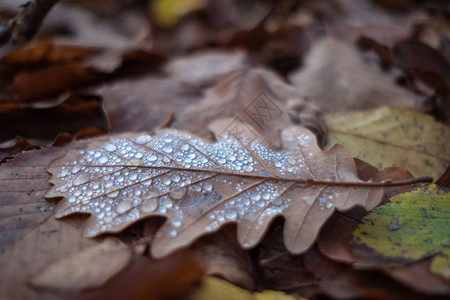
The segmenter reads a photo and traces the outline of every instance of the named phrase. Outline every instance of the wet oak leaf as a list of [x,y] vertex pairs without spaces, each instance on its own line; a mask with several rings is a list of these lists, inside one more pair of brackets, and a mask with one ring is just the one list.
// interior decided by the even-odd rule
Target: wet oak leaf
[[92,140],[86,148],[73,148],[64,158],[53,161],[48,170],[52,175],[51,181],[54,185],[45,196],[49,198],[65,197],[55,210],[55,216],[59,218],[76,213],[86,213],[91,214],[83,234],[88,237],[94,237],[107,232],[118,232],[142,218],[153,216],[162,216],[168,218],[152,242],[152,254],[156,257],[162,257],[177,249],[188,246],[198,237],[217,230],[227,223],[237,223],[237,237],[242,247],[251,248],[259,242],[273,219],[278,216],[285,216],[284,239],[287,249],[293,253],[302,253],[311,246],[324,222],[330,217],[335,208],[341,211],[347,210],[357,205],[372,209],[380,202],[383,190],[382,185],[360,181],[357,176],[353,160],[345,149],[338,145],[327,152],[320,151],[313,134],[305,128],[293,126],[282,130],[282,151],[276,151],[261,145],[259,141],[248,141],[223,134],[217,142],[209,144],[198,138],[176,130],[160,130],[153,136],[143,133],[130,133],[111,137],[106,143],[105,138]]
[[450,222],[448,218],[450,211],[450,194],[446,189],[440,188],[435,185],[431,185],[425,188],[421,188],[411,192],[396,195],[391,199],[390,203],[380,206],[363,219],[363,223],[354,231],[354,238],[351,244],[353,254],[360,263],[383,265],[399,265],[433,256],[430,268],[433,273],[450,281],[450,257],[449,248]]
[[325,117],[329,130],[329,146],[339,143],[349,150],[352,155],[369,163],[380,169],[392,166],[403,167],[416,176],[431,176],[436,179],[443,173],[450,162],[450,128],[434,120],[432,116],[422,114],[406,109],[398,109],[387,107],[382,107],[372,111],[341,114],[330,114]]

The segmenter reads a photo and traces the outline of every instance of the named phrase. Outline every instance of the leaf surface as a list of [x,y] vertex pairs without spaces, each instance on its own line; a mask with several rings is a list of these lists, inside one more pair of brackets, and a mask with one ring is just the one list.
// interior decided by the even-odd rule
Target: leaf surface
[[395,85],[394,81],[372,66],[366,64],[352,47],[332,38],[328,38],[317,42],[310,52],[306,59],[304,67],[290,76],[290,81],[298,89],[301,96],[312,101],[326,112],[333,112],[374,108],[384,104],[396,107],[414,107],[417,101],[414,94]]
[[53,175],[51,181],[54,185],[45,197],[65,197],[54,213],[59,218],[75,213],[86,213],[91,214],[84,232],[85,236],[92,237],[108,232],[118,232],[140,219],[150,216],[165,216],[167,220],[157,233],[152,245],[152,252],[155,257],[160,257],[190,244],[200,236],[217,230],[227,223],[237,223],[238,240],[243,248],[251,248],[259,242],[271,221],[277,216],[285,216],[284,240],[288,250],[294,253],[301,253],[310,247],[322,225],[336,209],[347,210],[357,205],[370,209],[379,203],[383,190],[382,186],[373,186],[358,179],[353,160],[343,147],[337,146],[326,152],[320,150],[312,133],[302,127],[289,127],[281,133],[283,150],[276,151],[243,137],[239,139],[224,133],[217,142],[209,144],[198,138],[176,130],[160,130],[153,136],[143,133],[132,133],[111,137],[109,141],[93,139],[86,149],[73,149],[64,157],[51,163],[49,171]]
[[[48,176],[45,171],[49,163],[54,159],[63,156],[68,150],[64,148],[48,147],[41,150],[28,151],[0,166],[0,203],[1,207],[0,224],[0,298],[13,299],[36,298],[36,294],[25,284],[32,282],[35,287],[52,286],[53,281],[60,280],[61,288],[68,288],[72,289],[92,287],[105,281],[127,264],[130,257],[130,252],[125,245],[120,246],[121,251],[114,251],[115,247],[108,243],[104,244],[101,240],[93,240],[81,237],[83,218],[77,216],[63,222],[54,219],[53,214],[54,205],[44,200],[44,195],[50,187]],[[116,269],[108,268],[96,268],[96,280],[86,280],[95,273],[91,263],[99,259],[94,255],[83,261],[78,261],[70,270],[58,267],[71,261],[81,253],[87,254],[99,247],[108,251],[109,259],[117,260]],[[83,276],[76,276],[61,278],[61,274],[54,270],[69,272],[73,274],[83,274]],[[43,278],[39,277],[40,271],[46,271]]]
[[372,212],[364,219],[362,224],[355,230],[352,245],[352,251],[358,261],[373,264],[402,264],[433,256],[431,267],[432,272],[450,280],[450,273],[449,252],[450,222],[448,218],[450,211],[450,194],[446,189],[441,189],[434,185],[430,185],[429,187],[394,196],[388,204],[379,207]]
[[348,149],[353,156],[361,159],[381,169],[391,166],[403,167],[416,176],[431,176],[437,179],[445,170],[450,163],[450,128],[436,121],[430,116],[405,109],[398,109],[383,107],[372,111],[341,114],[332,114],[325,116],[329,127],[329,146],[339,143]]

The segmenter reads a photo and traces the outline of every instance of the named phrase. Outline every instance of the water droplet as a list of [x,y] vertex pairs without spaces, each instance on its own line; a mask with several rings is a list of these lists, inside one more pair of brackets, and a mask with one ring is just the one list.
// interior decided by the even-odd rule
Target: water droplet
[[107,157],[103,155],[103,157],[102,155],[99,159],[99,163],[101,164],[105,164],[108,160],[108,158]]
[[155,193],[151,192],[146,192],[142,197],[143,201],[144,200],[140,207],[140,210],[144,213],[149,213],[154,212],[158,205],[158,198],[157,198]]
[[152,183],[152,179],[144,179],[144,181],[142,181],[142,184],[145,186],[150,186]]
[[149,156],[148,159],[150,162],[153,162],[157,160],[157,156],[153,154]]
[[176,173],[173,177],[172,175],[172,181],[176,183],[177,183],[181,180],[181,176],[177,174]]
[[163,183],[166,185],[170,185],[171,183],[171,179],[167,177],[163,179]]
[[292,158],[288,158],[290,159],[287,159],[287,162],[291,165],[296,165],[296,160]]
[[249,166],[245,166],[244,168],[243,166],[243,171],[246,172],[252,172],[253,171],[253,167]]
[[118,191],[120,190],[117,190],[113,191],[111,193],[107,194],[108,196],[113,198],[118,196],[120,192]]
[[213,187],[211,183],[208,182],[204,184],[204,190],[207,191],[211,191]]
[[179,219],[175,219],[171,222],[172,226],[173,226],[177,228],[181,226],[181,221]]
[[71,171],[73,175],[74,174],[80,171],[81,170],[81,166],[78,164],[76,164],[72,169]]
[[74,178],[73,183],[75,185],[80,185],[89,181],[90,179],[90,178],[89,174],[85,173],[82,173]]
[[256,201],[260,200],[261,196],[260,193],[256,192],[257,193],[254,193],[250,196],[251,200]]
[[128,201],[123,201],[119,203],[116,208],[116,212],[119,214],[123,214],[124,213],[130,209],[132,208],[131,203]]
[[139,159],[143,157],[143,154],[139,152],[135,154],[135,158]]
[[262,198],[266,200],[269,200],[270,198],[270,193],[266,192],[265,191],[262,195]]
[[144,144],[148,143],[151,139],[151,137],[149,135],[145,134],[143,135],[141,135],[137,137],[136,138],[134,141],[135,143],[143,145]]
[[236,211],[232,210],[228,210],[225,215],[226,219],[231,220],[235,220],[237,216],[237,215]]
[[173,230],[170,231],[169,234],[170,237],[176,237],[177,233],[177,231],[173,229]]
[[106,144],[104,148],[106,148],[104,149],[110,152],[113,152],[118,148],[113,144]]
[[275,205],[281,205],[283,202],[281,198],[279,197],[277,197],[273,199],[272,198],[271,203],[273,203]]
[[185,187],[179,187],[174,190],[169,192],[169,197],[175,200],[179,200],[183,198],[185,195],[187,191],[187,188]]
[[222,158],[218,159],[218,162],[221,164],[225,164],[226,163],[226,159],[225,158]]
[[189,150],[189,145],[185,143],[181,145],[180,148],[181,150],[185,151]]
[[166,153],[172,153],[173,150],[172,147],[168,146],[164,146],[162,150]]
[[327,203],[326,206],[328,209],[332,207],[334,205],[331,203]]
[[281,165],[282,165],[280,161],[275,161],[274,165],[276,165],[274,166],[278,168],[281,167]]

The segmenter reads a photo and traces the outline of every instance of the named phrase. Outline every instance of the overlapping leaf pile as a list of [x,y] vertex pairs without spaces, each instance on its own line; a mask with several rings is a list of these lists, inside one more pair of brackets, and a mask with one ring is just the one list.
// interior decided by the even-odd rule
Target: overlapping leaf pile
[[21,7],[16,0],[0,1],[0,201],[0,299],[207,299],[211,298],[274,299],[326,298],[339,299],[441,299],[449,296],[448,189],[450,185],[450,105],[450,71],[448,1],[388,1],[332,0],[318,1],[138,0],[85,1],[31,0]]

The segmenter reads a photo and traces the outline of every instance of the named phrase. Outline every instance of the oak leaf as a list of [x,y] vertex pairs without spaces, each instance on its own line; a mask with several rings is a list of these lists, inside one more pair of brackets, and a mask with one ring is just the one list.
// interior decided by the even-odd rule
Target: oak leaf
[[290,80],[298,89],[301,96],[310,100],[326,112],[334,112],[361,109],[375,108],[384,104],[396,107],[413,107],[421,103],[414,94],[395,85],[394,81],[373,66],[366,64],[361,58],[356,50],[347,44],[332,38],[328,38],[319,41],[315,44],[306,58],[304,67],[290,75]]
[[245,248],[251,248],[261,240],[271,221],[277,216],[285,216],[284,239],[287,249],[293,253],[302,253],[311,246],[322,225],[336,209],[343,211],[358,205],[371,209],[379,203],[383,190],[380,184],[363,182],[357,177],[354,162],[344,148],[338,145],[327,152],[320,151],[313,134],[305,128],[293,126],[282,131],[282,151],[275,151],[262,145],[257,141],[249,141],[244,138],[239,139],[224,133],[217,142],[209,144],[198,138],[176,130],[160,130],[153,136],[143,133],[130,133],[111,137],[106,143],[105,138],[92,140],[86,148],[72,149],[62,158],[52,162],[48,170],[52,175],[51,181],[54,185],[45,197],[65,197],[55,210],[55,216],[59,218],[76,213],[87,213],[91,215],[84,231],[85,236],[94,237],[107,232],[118,232],[142,218],[152,216],[163,216],[168,219],[159,230],[152,244],[152,254],[157,258],[190,244],[198,237],[217,230],[227,223],[237,223],[238,242]]

